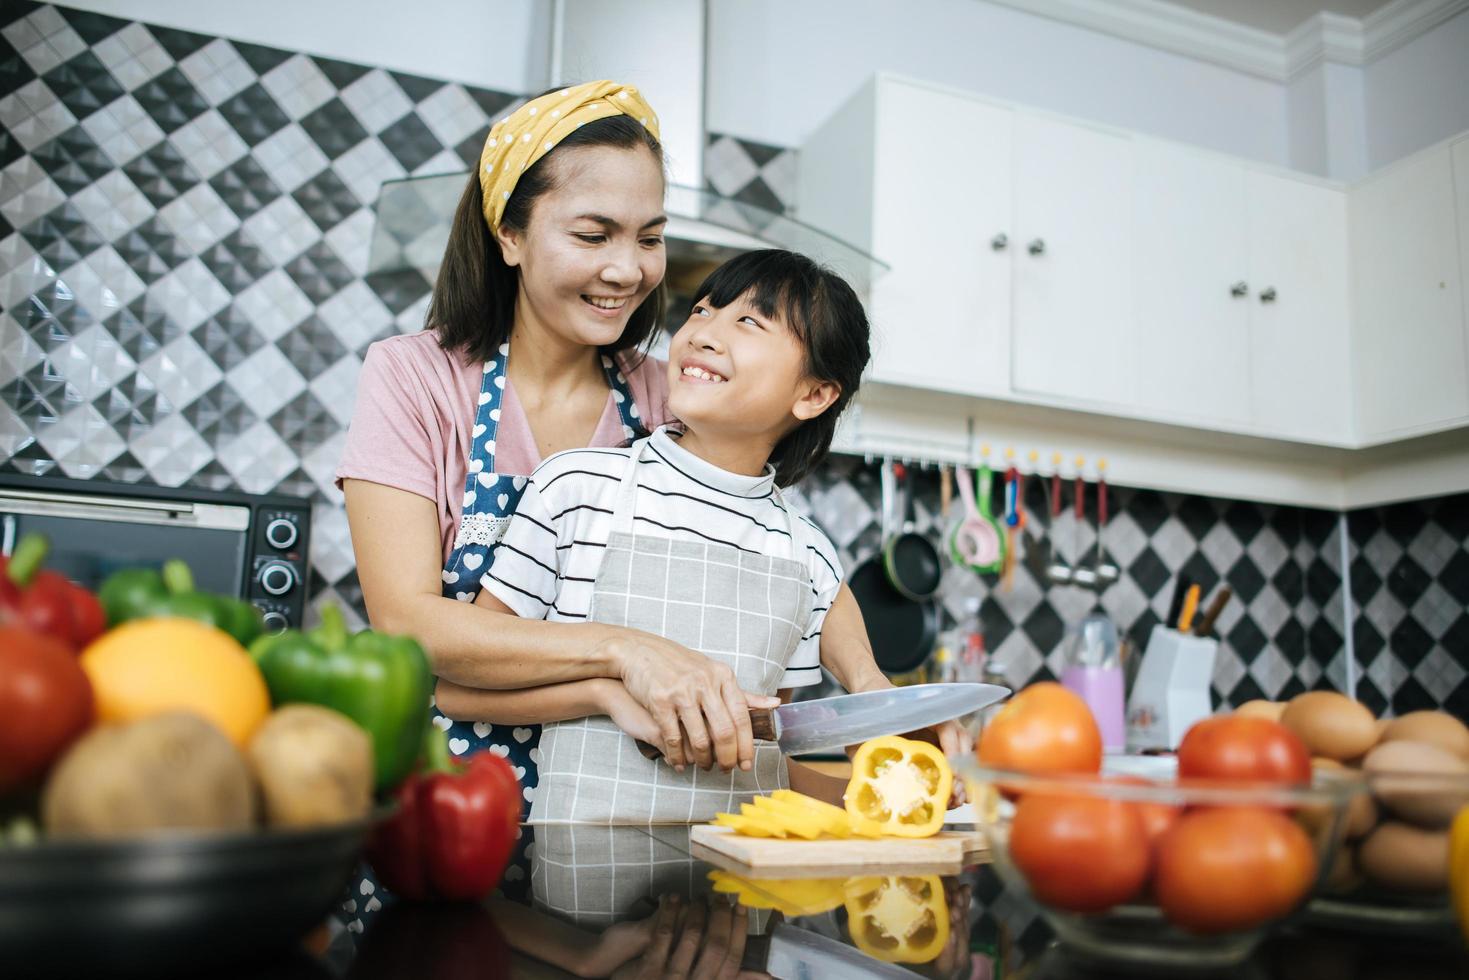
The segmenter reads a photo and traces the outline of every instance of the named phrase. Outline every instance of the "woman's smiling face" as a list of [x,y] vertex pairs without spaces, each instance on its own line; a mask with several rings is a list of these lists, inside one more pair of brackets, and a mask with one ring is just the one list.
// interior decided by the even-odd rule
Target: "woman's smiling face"
[[622,335],[632,314],[663,279],[667,259],[662,235],[667,219],[663,209],[664,182],[659,162],[646,148],[595,147],[567,148],[554,158],[556,169],[552,188],[534,202],[526,230],[500,229],[498,236],[506,263],[519,271],[518,321],[537,324],[568,343],[596,347],[612,344]]

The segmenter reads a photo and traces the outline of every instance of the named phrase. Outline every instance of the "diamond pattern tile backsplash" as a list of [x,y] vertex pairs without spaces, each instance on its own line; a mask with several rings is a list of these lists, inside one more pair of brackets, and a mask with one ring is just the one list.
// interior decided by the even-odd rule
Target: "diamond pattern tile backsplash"
[[[384,180],[467,169],[490,122],[516,95],[54,6],[9,0],[0,13],[0,452],[8,468],[27,473],[299,494],[314,499],[312,603],[340,602],[364,618],[344,511],[330,480],[350,417],[363,350],[377,338],[422,328],[430,284],[416,271],[366,275],[373,203]],[[1348,672],[1338,514],[1116,487],[1104,545],[1123,575],[1099,602],[1137,642],[1165,612],[1179,571],[1210,587],[1227,581],[1238,597],[1223,614],[1215,690],[1222,703],[1356,681],[1359,695],[1377,711],[1440,704],[1468,714],[1469,496],[1353,512],[1348,518],[1348,567],[1358,670]],[[1074,588],[1043,588],[1021,563],[1008,590],[956,568],[946,572],[943,604],[949,624],[978,598],[989,650],[1014,684],[1053,673],[1065,629],[1090,610],[1094,597]],[[805,498],[851,566],[878,543],[876,468],[861,460],[839,456],[806,483]],[[797,158],[790,150],[712,133],[706,144],[706,183],[724,196],[783,211],[793,200]],[[922,469],[916,475],[919,526],[937,533],[938,475]],[[1026,490],[1030,510],[1045,513],[1040,484]],[[1057,544],[1069,559],[1072,530],[1063,517]],[[1084,553],[1095,537],[1086,525],[1075,536]]]

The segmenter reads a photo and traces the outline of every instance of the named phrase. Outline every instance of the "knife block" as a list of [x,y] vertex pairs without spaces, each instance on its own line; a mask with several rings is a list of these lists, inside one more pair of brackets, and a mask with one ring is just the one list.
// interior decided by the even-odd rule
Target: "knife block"
[[1198,721],[1213,714],[1210,693],[1214,664],[1218,649],[1218,640],[1187,635],[1158,624],[1153,628],[1128,700],[1127,723],[1127,747],[1129,751],[1176,749],[1188,729]]

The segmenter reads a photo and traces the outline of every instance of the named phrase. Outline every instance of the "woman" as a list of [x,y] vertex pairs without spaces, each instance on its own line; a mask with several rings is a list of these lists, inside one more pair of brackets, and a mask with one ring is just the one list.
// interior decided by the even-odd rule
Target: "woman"
[[[374,343],[365,360],[347,447],[336,477],[344,491],[361,586],[374,628],[418,637],[440,677],[466,687],[534,687],[584,678],[622,684],[666,732],[684,723],[686,759],[707,769],[719,758],[754,759],[747,706],[774,703],[740,691],[729,668],[652,634],[594,623],[552,623],[509,616],[474,604],[479,577],[531,472],[544,456],[569,448],[618,445],[667,421],[665,365],[636,353],[659,327],[662,311],[664,179],[656,116],[634,89],[604,80],[548,93],[520,107],[490,130],[479,166],[458,206],[424,332]],[[856,602],[844,587],[828,614],[820,641],[822,661],[849,691],[890,686],[873,660]],[[454,724],[439,716],[457,754],[493,746],[521,768],[528,801],[537,782],[534,728]],[[959,747],[952,728],[943,737]]]

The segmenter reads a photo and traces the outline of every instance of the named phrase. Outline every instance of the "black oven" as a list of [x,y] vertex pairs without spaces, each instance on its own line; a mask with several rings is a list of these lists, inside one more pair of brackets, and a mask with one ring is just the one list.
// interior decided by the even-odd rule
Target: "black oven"
[[311,504],[299,497],[161,487],[0,473],[0,552],[8,556],[24,533],[43,532],[52,543],[47,565],[93,590],[114,570],[125,567],[158,566],[175,557],[188,562],[199,590],[246,598],[262,609],[269,629],[299,628],[304,616]]

